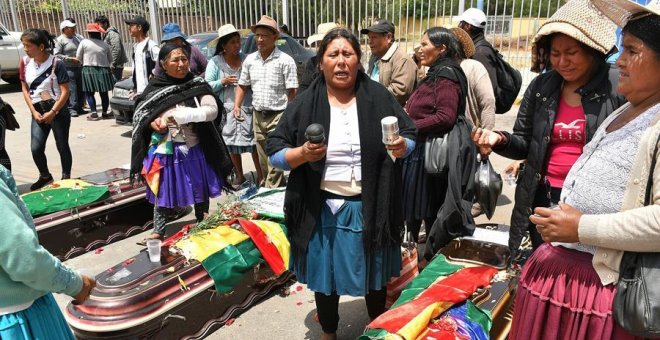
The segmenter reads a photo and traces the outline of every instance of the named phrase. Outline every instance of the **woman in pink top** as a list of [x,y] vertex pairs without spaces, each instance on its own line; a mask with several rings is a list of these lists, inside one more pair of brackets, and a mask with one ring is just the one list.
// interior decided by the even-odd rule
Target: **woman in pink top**
[[508,158],[527,161],[518,174],[514,208],[512,213],[509,246],[514,259],[524,235],[528,230],[535,250],[544,242],[528,219],[535,207],[546,207],[558,202],[564,178],[582,150],[583,145],[589,141],[602,121],[626,101],[615,92],[618,73],[605,62],[606,56],[615,45],[615,25],[590,8],[587,0],[574,0],[561,7],[548,21],[542,25],[534,39],[532,51],[533,71],[539,72],[546,71],[534,79],[525,92],[512,133],[501,131],[477,130],[473,137],[483,155],[493,151]]

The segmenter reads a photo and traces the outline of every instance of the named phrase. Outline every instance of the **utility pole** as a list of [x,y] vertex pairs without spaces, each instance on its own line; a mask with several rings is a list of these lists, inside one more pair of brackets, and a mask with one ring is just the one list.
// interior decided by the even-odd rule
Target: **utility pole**
[[288,27],[288,1],[286,0],[282,0],[282,11],[283,9],[282,23],[279,25],[286,24]]
[[150,31],[150,35],[151,39],[158,43],[160,39],[161,30],[158,24],[158,18],[157,14],[158,6],[156,2],[158,0],[149,0],[148,3],[149,7],[150,25],[151,26]]
[[70,17],[69,12],[67,0],[61,0],[62,8],[62,10],[63,18],[67,18]]

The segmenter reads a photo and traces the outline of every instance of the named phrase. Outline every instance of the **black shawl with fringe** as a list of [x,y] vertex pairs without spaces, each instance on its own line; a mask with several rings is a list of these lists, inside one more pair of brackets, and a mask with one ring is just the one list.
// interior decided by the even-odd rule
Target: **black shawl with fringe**
[[[417,132],[414,124],[395,99],[382,85],[369,79],[364,73],[359,72],[355,87],[361,148],[363,233],[364,246],[366,254],[386,246],[397,245],[401,243],[404,226],[402,196],[402,161],[398,159],[394,162],[389,156],[382,142],[381,119],[387,116],[397,116],[401,136],[415,140]],[[320,186],[326,158],[314,163],[306,163],[292,170],[289,176],[284,205],[285,219],[294,260],[298,263],[304,263],[307,247],[314,228],[321,215],[322,200]],[[325,80],[320,76],[287,107],[275,131],[270,134],[267,141],[267,153],[271,155],[284,148],[298,147],[305,142],[305,130],[311,123],[318,123],[324,126],[327,136],[330,128],[330,108]]]
[[[204,79],[199,77],[193,77],[189,74],[186,78],[178,80],[167,76],[160,76],[153,79],[135,103],[136,108],[133,118],[133,127],[130,176],[131,182],[142,181],[141,171],[143,166],[143,161],[147,154],[152,130],[149,124],[163,112],[180,103],[184,103],[205,95],[213,95],[216,100],[219,111],[224,109],[223,103],[213,94],[212,89]],[[233,167],[227,148],[218,130],[216,121],[202,122],[191,123],[195,132],[198,136],[200,144],[206,159],[218,177],[222,179],[226,190],[230,189],[228,177]],[[222,116],[220,111],[218,117]]]

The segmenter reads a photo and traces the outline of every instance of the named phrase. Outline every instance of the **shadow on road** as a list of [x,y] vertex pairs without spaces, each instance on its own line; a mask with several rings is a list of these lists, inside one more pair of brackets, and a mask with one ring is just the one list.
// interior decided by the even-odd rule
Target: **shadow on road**
[[[342,302],[340,297],[339,312],[339,323],[337,333],[337,339],[355,339],[362,335],[366,325],[369,321],[364,298],[360,298],[356,300]],[[317,309],[313,309],[305,318],[304,322],[305,326],[309,329],[305,335],[305,339],[319,339],[321,332],[321,327],[315,316]],[[306,303],[314,303],[314,301],[306,301]]]

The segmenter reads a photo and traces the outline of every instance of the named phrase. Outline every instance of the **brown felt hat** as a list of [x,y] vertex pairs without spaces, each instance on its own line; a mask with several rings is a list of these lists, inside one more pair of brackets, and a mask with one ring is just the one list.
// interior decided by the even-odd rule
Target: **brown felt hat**
[[259,27],[264,27],[270,29],[275,33],[279,32],[278,28],[277,21],[271,17],[266,15],[263,15],[259,21],[259,22],[251,27],[251,32],[255,32],[256,28]]

